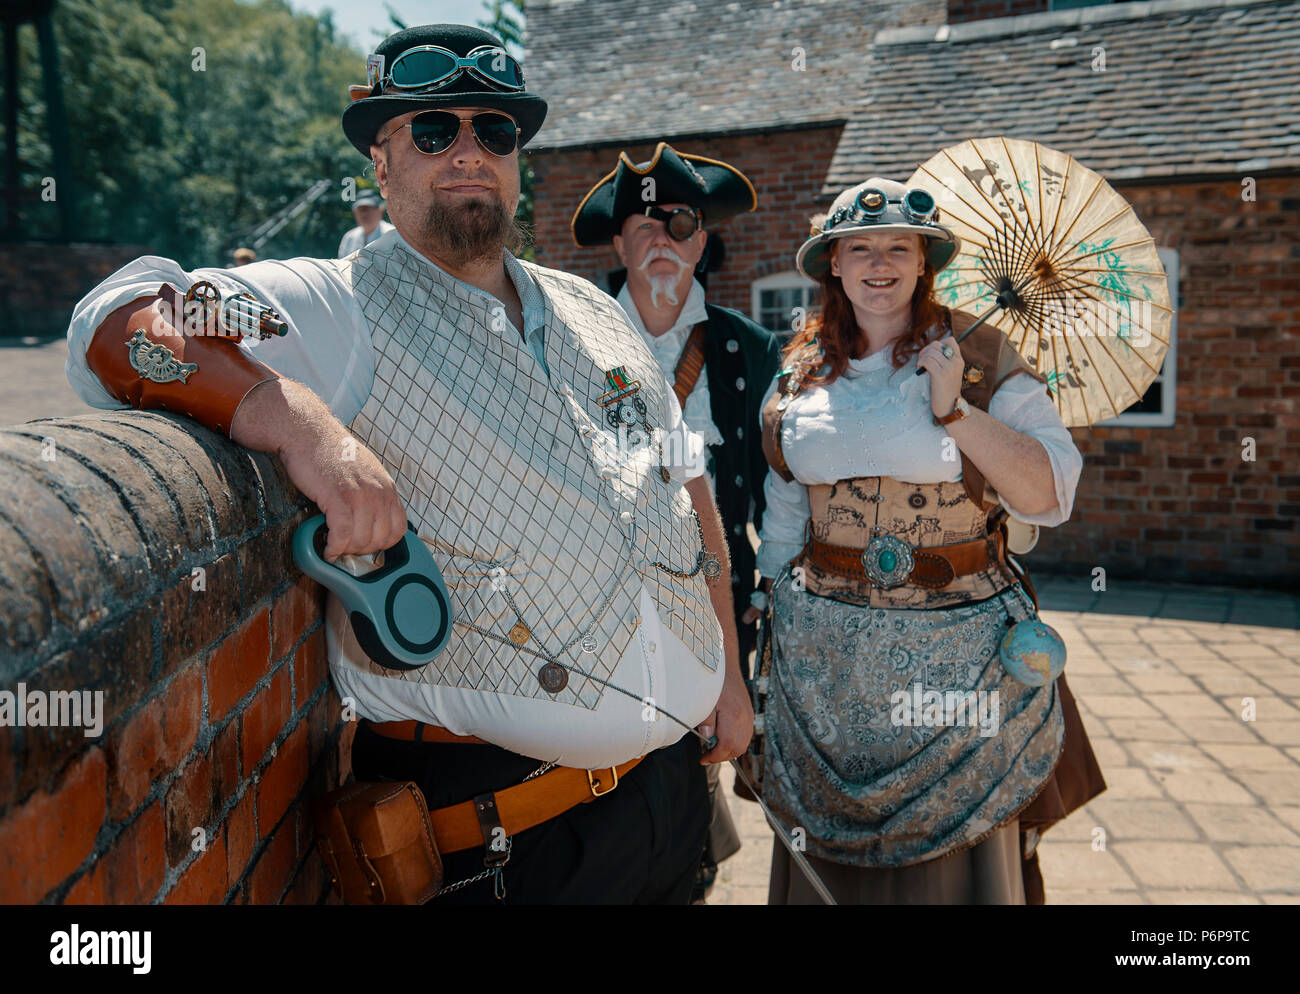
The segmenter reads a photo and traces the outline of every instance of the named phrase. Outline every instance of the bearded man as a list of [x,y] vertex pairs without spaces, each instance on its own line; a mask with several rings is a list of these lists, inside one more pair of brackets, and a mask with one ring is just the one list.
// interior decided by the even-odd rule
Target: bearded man
[[[704,286],[696,277],[707,243],[706,228],[757,208],[757,195],[746,175],[728,163],[682,152],[661,141],[647,161],[635,162],[623,150],[614,169],[597,182],[580,203],[570,224],[574,241],[581,246],[612,245],[628,275],[616,298],[650,349],[683,408],[685,420],[708,448],[707,474],[721,512],[732,564],[731,585],[743,668],[756,639],[756,625],[741,618],[755,597],[767,597],[756,585],[755,556],[747,526],[761,527],[767,466],[758,432],[759,402],[780,365],[780,347],[774,335],[738,311],[707,303]],[[718,782],[718,766],[708,768],[713,816],[695,899],[702,902],[714,879],[718,863],[738,851],[740,842]]]
[[[614,300],[584,280],[517,260],[518,150],[542,127],[546,102],[525,89],[522,67],[489,32],[461,25],[427,25],[398,32],[379,45],[342,119],[346,136],[370,160],[396,230],[343,260],[301,259],[187,273],[172,261],[147,256],[119,270],[78,304],[70,329],[69,380],[96,407],[162,407],[188,415],[251,449],[279,454],[293,481],[327,516],[326,560],[372,554],[397,544],[409,523],[433,554],[449,588],[453,631],[442,654],[418,669],[392,670],[366,656],[338,599],[330,596],[326,635],[332,681],[361,717],[351,759],[358,780],[414,780],[435,813],[479,807],[479,842],[443,854],[445,885],[434,903],[686,903],[695,878],[709,819],[704,767],[741,754],[752,733],[752,713],[740,671],[725,536],[701,466],[660,454],[690,451],[683,424],[680,407],[643,342]],[[285,318],[288,333],[259,343],[174,335],[161,309],[160,280],[182,288],[209,279],[222,293],[249,292]],[[191,369],[181,381],[141,379],[126,362],[129,341],[141,335]],[[627,424],[660,444],[627,444]]]

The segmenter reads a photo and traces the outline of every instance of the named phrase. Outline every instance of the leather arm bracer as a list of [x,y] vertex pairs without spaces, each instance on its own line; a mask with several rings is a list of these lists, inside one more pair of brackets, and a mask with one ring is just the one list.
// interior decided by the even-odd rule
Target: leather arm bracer
[[[268,380],[282,378],[270,367],[249,357],[230,339],[208,334],[183,334],[165,316],[183,314],[179,291],[165,283],[154,297],[139,298],[113,311],[96,331],[85,353],[88,365],[111,395],[121,402],[142,409],[162,409],[187,416],[228,437],[239,404],[255,386]],[[168,305],[160,309],[155,306],[160,299]]]

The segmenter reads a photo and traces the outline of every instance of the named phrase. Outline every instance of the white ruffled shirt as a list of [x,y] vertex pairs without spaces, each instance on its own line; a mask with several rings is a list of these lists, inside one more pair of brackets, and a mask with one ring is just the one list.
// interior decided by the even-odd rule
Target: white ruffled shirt
[[[788,483],[774,472],[768,472],[765,487],[766,502],[756,566],[763,577],[773,577],[801,551],[810,510],[807,487],[853,477],[886,476],[907,482],[926,483],[959,481],[962,475],[960,455],[950,461],[943,459],[946,428],[933,424],[930,402],[930,376],[915,376],[916,356],[894,371],[890,359],[890,347],[850,363],[846,373],[830,385],[805,388],[790,404],[781,423],[781,450],[795,479]],[[1007,378],[991,398],[989,414],[1013,429],[1036,439],[1045,447],[1051,466],[1058,504],[1042,514],[1020,512],[999,495],[1000,503],[1019,520],[1042,526],[1056,526],[1069,519],[1083,460],[1044,385],[1028,375]],[[776,379],[764,395],[764,405],[776,389]],[[954,439],[950,452],[959,453]]]
[[[707,320],[704,288],[693,278],[687,298],[673,327],[660,336],[651,335],[647,330],[626,284],[621,289],[616,299],[646,343],[665,376],[670,388],[673,384],[676,365],[695,324]],[[683,419],[689,428],[702,436],[704,446],[721,445],[724,439],[712,418],[707,369],[703,369],[683,408]]]

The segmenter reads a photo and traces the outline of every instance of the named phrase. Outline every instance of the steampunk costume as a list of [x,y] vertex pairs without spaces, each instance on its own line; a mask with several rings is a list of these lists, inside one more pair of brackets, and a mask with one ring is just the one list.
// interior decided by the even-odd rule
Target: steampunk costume
[[[359,779],[415,780],[434,809],[549,777],[555,765],[587,770],[588,800],[514,836],[505,866],[481,845],[446,858],[447,901],[487,901],[686,902],[703,845],[708,811],[696,737],[681,730],[708,718],[720,696],[725,670],[722,635],[704,579],[717,561],[705,555],[702,531],[682,483],[692,475],[651,440],[685,431],[678,403],[646,347],[613,300],[586,281],[503,255],[502,263],[523,304],[523,328],[510,328],[501,300],[446,273],[394,231],[344,260],[301,259],[187,273],[170,260],[146,257],[117,272],[79,304],[70,329],[69,379],[88,402],[106,408],[133,402],[92,355],[117,351],[126,314],[163,281],[210,280],[224,292],[247,291],[274,307],[291,326],[284,338],[186,349],[196,363],[187,400],[221,394],[213,348],[244,371],[238,393],[213,400],[221,415],[200,420],[225,432],[250,384],[279,375],[297,378],[314,390],[388,469],[412,525],[436,558],[450,594],[454,633],[442,655],[417,670],[390,670],[367,658],[332,594],[326,632],[331,677],[364,720],[354,741],[353,768]],[[441,106],[489,106],[514,115],[524,142],[540,127],[546,103],[523,90],[522,71],[492,35],[474,28],[434,24],[386,38],[371,60],[371,86],[358,89],[343,121],[349,139],[364,153],[381,124],[403,112]],[[450,68],[433,82],[410,84],[429,52],[444,53]],[[619,445],[617,426],[639,428],[641,444]],[[505,90],[483,81],[503,71],[517,77]],[[404,64],[406,88],[392,93],[393,74]],[[494,885],[462,886],[491,876]]]
[[[827,385],[805,385],[825,363],[816,339],[792,356],[765,400],[761,429],[769,462],[768,505],[758,559],[759,571],[773,579],[762,794],[784,823],[804,829],[810,862],[840,901],[859,903],[1023,903],[1031,872],[1023,859],[1019,817],[1032,816],[1037,797],[1060,796],[1055,778],[1073,705],[1055,683],[1033,688],[1014,681],[997,660],[999,642],[1010,624],[1033,616],[1035,604],[1006,555],[1005,504],[930,414],[929,377],[917,377],[914,357],[895,371],[887,350],[850,361],[847,372]],[[1082,462],[1036,374],[997,330],[983,325],[964,341],[964,400],[1042,443],[1052,467],[1058,506],[1043,514],[1017,517],[1047,526],[1067,519]],[[916,230],[927,236],[931,265],[938,271],[956,254],[951,235],[931,222],[917,223],[886,209],[874,224],[833,209],[825,231]],[[799,903],[815,899],[780,847],[774,847],[770,902]],[[799,254],[800,265],[811,277],[825,273],[827,238],[814,236]],[[974,322],[958,311],[945,318],[958,333]],[[901,195],[898,185],[872,179],[862,186]],[[949,333],[943,326],[929,329],[929,341]],[[1071,745],[1092,757],[1083,737]],[[851,204],[861,187],[837,200]]]
[[[739,312],[706,303],[704,287],[694,278],[673,326],[658,336],[647,331],[627,282],[616,298],[646,343],[681,404],[685,421],[708,447],[707,471],[722,518],[732,564],[731,585],[743,669],[755,642],[756,624],[742,621],[755,588],[755,552],[747,534],[750,521],[760,528],[764,505],[763,485],[767,469],[760,438],[753,428],[759,413],[759,400],[779,366],[779,345],[774,335]],[[622,151],[615,169],[601,179],[583,199],[570,222],[574,242],[585,247],[610,243],[629,216],[650,213],[656,204],[685,204],[698,213],[694,225],[668,235],[682,242],[699,228],[754,209],[758,201],[752,185],[740,171],[727,163],[681,152],[660,141],[650,159],[636,164]],[[723,795],[717,789],[717,765],[708,770],[713,814],[703,880],[710,881],[718,863],[738,851],[740,843]]]

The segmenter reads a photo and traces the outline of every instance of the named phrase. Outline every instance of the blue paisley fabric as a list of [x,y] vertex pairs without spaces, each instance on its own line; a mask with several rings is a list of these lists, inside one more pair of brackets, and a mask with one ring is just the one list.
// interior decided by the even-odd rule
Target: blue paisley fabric
[[776,578],[772,594],[772,657],[766,713],[764,798],[789,829],[803,828],[808,854],[858,867],[898,868],[937,858],[976,844],[1015,817],[1046,784],[1060,756],[1065,725],[1055,683],[1037,688],[1018,683],[1005,672],[998,659],[998,644],[1012,622],[1034,616],[1034,606],[1018,583],[981,602],[934,610],[897,610],[856,606],[796,589],[789,567]]

